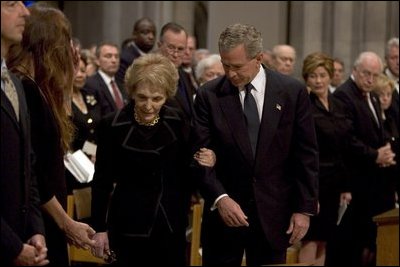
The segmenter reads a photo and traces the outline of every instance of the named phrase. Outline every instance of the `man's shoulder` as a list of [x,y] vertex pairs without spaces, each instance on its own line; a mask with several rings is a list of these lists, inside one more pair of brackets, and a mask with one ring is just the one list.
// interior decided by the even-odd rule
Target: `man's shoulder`
[[349,96],[354,93],[352,92],[355,90],[357,90],[357,86],[354,82],[354,81],[349,78],[348,80],[347,80],[337,88],[333,94],[335,96],[342,96],[346,95]]
[[270,69],[266,69],[267,85],[269,81],[271,83],[273,83],[275,85],[281,85],[294,87],[303,88],[305,87],[305,84],[297,79],[293,77],[286,75]]
[[222,76],[215,79],[209,81],[205,83],[199,87],[197,93],[206,92],[212,93],[214,94],[221,90],[221,88],[226,87],[224,86],[229,86],[229,83],[226,77],[227,76]]
[[130,45],[126,47],[121,51],[121,61],[125,61],[126,62],[131,63],[137,58],[140,56],[140,53],[137,48],[133,45]]
[[99,73],[97,72],[91,76],[87,78],[85,85],[86,87],[96,89],[101,86],[102,83],[106,84],[105,83],[103,79]]

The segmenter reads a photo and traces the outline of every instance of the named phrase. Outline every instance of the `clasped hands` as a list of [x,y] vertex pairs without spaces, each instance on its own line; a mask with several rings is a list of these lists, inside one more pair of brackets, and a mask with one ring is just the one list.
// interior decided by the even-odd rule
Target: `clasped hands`
[[21,251],[18,256],[14,259],[13,264],[17,266],[42,266],[46,265],[50,262],[47,258],[47,248],[44,236],[40,234],[36,234],[31,237],[26,243],[24,243]]
[[376,162],[379,166],[380,167],[388,167],[396,164],[396,162],[394,159],[396,155],[392,150],[391,147],[390,143],[385,144],[387,145],[381,147],[377,150],[378,154],[376,161]]

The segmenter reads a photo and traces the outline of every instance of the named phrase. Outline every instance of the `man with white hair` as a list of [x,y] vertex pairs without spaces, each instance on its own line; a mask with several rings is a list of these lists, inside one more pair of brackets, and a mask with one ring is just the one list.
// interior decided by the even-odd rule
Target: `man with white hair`
[[399,119],[400,121],[399,114],[399,38],[391,38],[387,43],[385,51],[385,55],[386,67],[384,71],[384,74],[394,81],[395,86],[395,90],[393,92],[392,99],[392,103],[388,111],[390,113],[391,113],[397,124],[399,130]]
[[346,234],[346,242],[341,242],[347,249],[342,253],[350,253],[348,263],[355,266],[367,266],[375,263],[376,247],[376,225],[371,218],[376,215],[391,209],[395,207],[395,188],[388,184],[392,184],[389,177],[384,175],[382,169],[396,164],[394,160],[395,155],[392,150],[390,144],[384,140],[382,115],[380,101],[373,91],[377,78],[383,70],[383,65],[379,56],[373,52],[364,52],[359,55],[354,64],[351,77],[335,91],[334,95],[343,103],[345,109],[349,115],[349,119],[353,127],[353,138],[349,141],[350,151],[354,169],[350,186],[352,190],[352,203],[346,216],[352,216],[349,222],[350,228]]
[[296,57],[296,52],[294,48],[294,47],[285,44],[281,44],[273,47],[272,52],[272,58],[273,68],[277,71],[281,73],[289,76],[293,74]]

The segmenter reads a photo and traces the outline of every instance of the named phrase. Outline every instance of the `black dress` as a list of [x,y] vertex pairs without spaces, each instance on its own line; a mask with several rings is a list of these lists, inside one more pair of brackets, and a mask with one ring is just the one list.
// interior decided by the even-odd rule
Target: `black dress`
[[[35,171],[37,176],[40,196],[42,204],[47,203],[54,195],[66,211],[67,194],[65,179],[65,172],[63,160],[63,152],[60,141],[61,140],[60,133],[56,125],[54,115],[36,83],[31,79],[23,76],[22,80],[24,87],[29,111],[31,119],[31,129],[32,145],[36,158],[36,167]],[[50,261],[50,266],[68,266],[67,241],[65,235],[57,225],[52,217],[45,212],[42,212],[46,231],[46,243],[48,250],[47,254]]]
[[319,150],[319,160],[320,164],[319,173],[319,197],[320,211],[318,215],[311,218],[309,231],[303,240],[323,241],[327,241],[335,229],[338,216],[338,211],[341,192],[350,192],[349,183],[349,170],[346,158],[346,152],[348,149],[348,141],[350,137],[350,123],[346,117],[338,101],[329,94],[328,98],[329,110],[326,109],[315,94],[311,92],[310,96]]
[[[72,121],[75,127],[75,132],[74,139],[71,146],[74,153],[77,150],[82,149],[86,141],[88,141],[94,144],[97,144],[97,134],[96,129],[99,122],[102,116],[100,104],[98,102],[97,95],[91,89],[82,88],[81,91],[83,98],[85,104],[87,109],[87,114],[83,113],[73,102],[72,105]],[[83,188],[90,186],[90,183],[81,183],[76,180],[71,173],[67,169],[66,176],[67,184],[67,188],[68,194],[71,194],[73,189]]]

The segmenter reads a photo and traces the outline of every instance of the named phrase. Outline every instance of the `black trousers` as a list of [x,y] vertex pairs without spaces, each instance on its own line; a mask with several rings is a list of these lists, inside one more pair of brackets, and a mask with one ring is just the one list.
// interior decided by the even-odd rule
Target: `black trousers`
[[280,264],[286,262],[286,250],[281,251],[275,250],[271,247],[270,242],[267,240],[260,224],[254,201],[250,201],[248,207],[244,209],[249,221],[249,227],[227,227],[219,215],[218,210],[214,210],[211,215],[207,220],[203,220],[202,234],[203,262],[203,266],[240,266],[241,264],[244,252],[246,253],[246,260],[247,266],[258,266],[268,264]]

